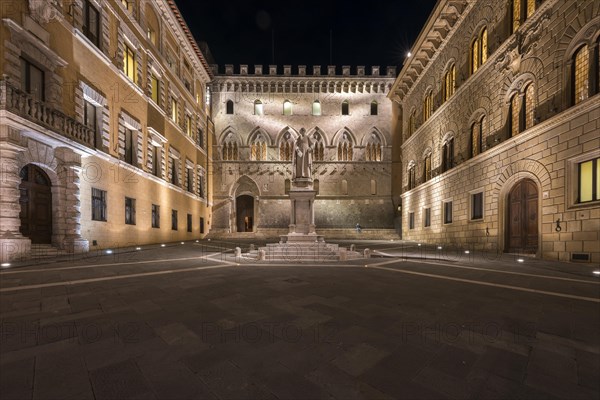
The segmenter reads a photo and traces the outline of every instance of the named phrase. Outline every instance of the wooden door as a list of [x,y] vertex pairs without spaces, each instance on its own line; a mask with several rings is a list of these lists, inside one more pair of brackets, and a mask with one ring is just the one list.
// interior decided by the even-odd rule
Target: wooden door
[[236,223],[238,232],[253,232],[254,202],[254,197],[247,195],[243,195],[236,198]]
[[531,179],[525,179],[518,182],[510,192],[508,199],[508,207],[507,224],[506,251],[513,252],[536,253],[538,249],[538,194],[536,185]]
[[30,163],[22,169],[20,175],[22,180],[19,187],[20,191],[20,202],[21,208],[20,217],[21,223],[20,232],[25,236],[30,238],[33,244],[51,243],[52,229],[52,203],[51,184],[50,180],[44,171],[40,168]]

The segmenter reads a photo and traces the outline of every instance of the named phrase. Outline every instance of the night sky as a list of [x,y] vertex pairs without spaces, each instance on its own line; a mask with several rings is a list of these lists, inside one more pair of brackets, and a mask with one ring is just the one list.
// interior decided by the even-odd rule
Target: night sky
[[[220,0],[207,2],[195,0],[175,0],[196,39],[207,42],[215,60],[221,67],[225,64],[253,64],[323,65],[330,65],[330,31],[333,45],[332,60],[333,65],[379,65],[383,67],[390,65],[401,66],[404,58],[425,23],[437,0],[369,0],[365,1],[317,0],[285,1],[264,0],[260,1]],[[274,62],[272,55],[272,35],[275,43]]]

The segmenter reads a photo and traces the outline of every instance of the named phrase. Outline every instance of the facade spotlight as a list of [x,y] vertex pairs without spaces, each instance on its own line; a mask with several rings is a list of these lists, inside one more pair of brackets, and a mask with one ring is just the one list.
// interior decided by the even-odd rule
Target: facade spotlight
[[[593,271],[593,274],[599,276],[600,276],[600,270],[597,270]],[[4,264],[3,265],[4,267]]]
[[12,265],[9,263],[2,263],[1,265],[0,263],[0,267],[4,268],[9,267]]
[[409,50],[406,54],[406,57],[409,58],[413,55],[412,54]]

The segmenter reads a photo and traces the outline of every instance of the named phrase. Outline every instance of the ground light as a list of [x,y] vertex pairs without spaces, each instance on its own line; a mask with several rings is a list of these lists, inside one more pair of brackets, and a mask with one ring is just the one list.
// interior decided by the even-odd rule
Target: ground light
[[137,252],[138,251],[141,250],[141,247],[136,247]]
[[470,251],[469,250],[465,250],[464,253],[466,254],[470,254]]
[[[592,274],[596,275],[600,275],[600,270],[596,270],[592,272],[594,273]],[[4,264],[3,265],[4,267]]]
[[525,261],[524,259],[520,258],[516,260],[517,262],[522,263]]
[[418,245],[420,248],[421,244],[420,243],[416,245]]
[[182,246],[184,243],[185,242],[181,242]]
[[438,246],[437,248],[438,250],[442,250],[442,246]]
[[165,244],[161,244],[161,247],[165,247],[166,245]]
[[106,250],[106,254],[112,254],[113,252],[113,251],[109,249],[110,250]]
[[6,267],[10,267],[12,265],[9,263],[4,263],[0,264],[0,266],[4,268]]

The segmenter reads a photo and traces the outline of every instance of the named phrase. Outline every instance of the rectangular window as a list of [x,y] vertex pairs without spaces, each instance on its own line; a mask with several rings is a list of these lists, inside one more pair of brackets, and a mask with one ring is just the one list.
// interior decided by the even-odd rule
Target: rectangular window
[[204,181],[204,176],[199,170],[198,175],[198,196],[202,198],[206,197],[205,196],[205,192],[204,190],[205,186]]
[[97,221],[107,221],[107,192],[103,190],[92,188],[92,220]]
[[178,214],[177,210],[172,209],[172,230],[178,230]]
[[135,165],[135,160],[136,162],[135,156],[134,135],[132,130],[125,128],[125,144],[124,161],[131,165]]
[[160,228],[160,206],[158,205],[152,204],[152,212],[151,216],[152,220],[152,228]]
[[429,208],[425,208],[424,211],[424,227],[430,227],[431,225],[431,209]]
[[186,188],[188,192],[192,193],[193,191],[193,170],[189,168],[186,168],[187,176]]
[[450,201],[443,203],[444,213],[444,224],[448,224],[452,223],[453,219],[452,213],[453,211],[453,203]]
[[171,183],[175,185],[179,185],[179,179],[178,174],[177,161],[173,158],[171,158],[170,161],[171,179]]
[[160,97],[159,99],[160,93],[160,82],[156,76],[152,75],[150,75],[151,87],[151,99],[158,105],[160,105]]
[[409,229],[414,229],[415,225],[415,223],[414,212],[410,212],[409,215]]
[[171,120],[177,124],[179,124],[179,118],[178,103],[176,99],[172,97],[171,102]]
[[200,233],[203,234],[205,229],[204,226],[204,218],[202,217],[200,217],[200,223],[199,225]]
[[147,30],[147,37],[152,44],[155,45],[157,44],[156,39],[156,32],[152,27],[148,27]]
[[197,139],[197,143],[199,147],[204,148],[204,133],[202,129],[200,128],[198,128]]
[[152,146],[152,171],[153,175],[160,178],[161,176],[161,158],[160,160],[161,150],[156,146]]
[[83,6],[83,32],[86,37],[97,47],[99,47],[100,19],[98,9],[93,6],[90,0],[85,0]]
[[84,125],[91,129],[95,134],[97,131],[97,109],[95,105],[88,101],[84,100]]
[[192,232],[192,214],[187,214],[187,232]]
[[133,1],[125,0],[121,0],[121,2],[128,12],[132,12],[133,10]]
[[185,123],[186,133],[189,137],[193,137],[192,124],[192,120],[191,116],[187,115],[186,115],[185,119]]
[[43,101],[45,100],[45,76],[44,71],[29,62],[29,61],[22,59],[22,87],[34,100]]
[[478,192],[480,193],[475,193],[471,195],[471,220],[475,220],[482,219],[483,217],[483,192]]
[[136,224],[136,216],[135,203],[135,199],[129,198],[130,197],[125,197],[125,224],[134,225]]
[[426,182],[430,180],[431,178],[431,154],[430,154],[424,158],[424,182]]
[[600,157],[586,162],[579,163],[578,178],[578,186],[579,190],[578,195],[578,203],[582,203],[600,200],[599,190],[600,188]]
[[135,83],[137,82],[137,69],[136,65],[135,54],[133,50],[129,46],[125,44],[124,47],[123,71],[127,77]]

